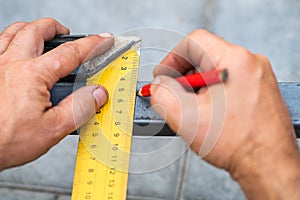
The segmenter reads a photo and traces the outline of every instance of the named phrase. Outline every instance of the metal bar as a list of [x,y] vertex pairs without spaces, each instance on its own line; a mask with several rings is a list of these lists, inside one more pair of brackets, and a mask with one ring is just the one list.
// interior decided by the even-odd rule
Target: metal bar
[[[134,126],[133,135],[136,136],[173,136],[175,135],[161,117],[155,113],[150,104],[149,98],[145,98],[137,97],[135,107]],[[281,82],[279,84],[280,90],[286,103],[288,108],[291,115],[292,121],[298,138],[300,138],[300,82]],[[61,100],[73,91],[74,85],[71,81],[67,82],[60,82],[55,85],[51,92],[51,100],[54,106]],[[138,82],[138,88],[149,82]]]

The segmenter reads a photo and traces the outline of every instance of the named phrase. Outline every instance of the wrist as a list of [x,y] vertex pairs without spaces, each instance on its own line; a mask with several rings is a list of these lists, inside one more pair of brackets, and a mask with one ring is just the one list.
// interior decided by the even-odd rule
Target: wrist
[[[269,151],[265,149],[261,150],[257,149],[253,152],[243,158],[239,164],[231,167],[230,172],[233,178],[238,181],[246,195],[248,199],[300,199],[300,194],[298,189],[300,185],[300,156],[299,152],[297,148],[287,148],[285,151],[277,152],[273,149],[269,149]],[[268,152],[268,154],[262,154],[262,152]],[[278,148],[282,150],[284,149]]]

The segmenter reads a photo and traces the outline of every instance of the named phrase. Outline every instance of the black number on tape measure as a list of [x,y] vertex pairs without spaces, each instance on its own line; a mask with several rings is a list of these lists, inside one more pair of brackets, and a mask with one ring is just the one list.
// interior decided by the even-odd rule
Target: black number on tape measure
[[108,193],[108,195],[109,195],[107,199],[109,200],[113,200],[114,199],[113,194],[114,193]]
[[111,161],[112,163],[117,162],[117,158],[119,158],[115,155],[113,156],[112,157]]
[[112,148],[113,151],[117,151],[118,149],[118,144],[115,144]]
[[122,60],[127,60],[128,58],[128,56],[122,56]]
[[127,67],[121,67],[121,70],[127,70]]
[[93,183],[93,181],[87,181],[88,186],[89,185],[92,185]]
[[118,91],[120,92],[124,92],[126,90],[123,88],[119,88]]
[[93,138],[94,137],[97,137],[98,135],[98,133],[92,133]]
[[95,121],[94,124],[95,125],[99,125],[99,122]]
[[114,137],[119,137],[121,135],[118,133],[114,133]]
[[121,77],[120,80],[121,81],[125,81],[127,79],[125,77]]
[[90,173],[93,173],[94,171],[94,169],[88,169],[89,174]]
[[92,149],[98,148],[96,147],[98,146],[94,144],[90,146]]
[[91,193],[89,192],[90,193],[86,193],[85,198],[86,199],[88,200],[91,199]]
[[120,121],[116,121],[115,124],[116,125],[118,126],[122,124],[121,123]]
[[108,186],[110,187],[114,187],[115,185],[115,180],[109,180]]
[[117,102],[119,103],[123,103],[125,101],[122,99],[118,99]]
[[122,114],[122,110],[117,110],[116,112],[120,114]]
[[110,175],[115,175],[116,171],[116,168],[111,168],[110,171]]

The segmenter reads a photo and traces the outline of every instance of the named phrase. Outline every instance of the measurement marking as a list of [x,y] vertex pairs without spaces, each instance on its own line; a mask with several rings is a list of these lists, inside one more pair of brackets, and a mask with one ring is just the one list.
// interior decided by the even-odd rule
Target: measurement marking
[[[133,118],[133,113],[135,98],[133,95],[136,87],[138,71],[138,56],[136,50],[130,50],[122,56],[113,61],[105,70],[89,79],[88,84],[100,84],[107,88],[109,92],[114,94],[106,105],[102,107],[101,111],[89,122],[81,129],[81,133],[78,150],[74,180],[72,199],[75,200],[87,199],[92,200],[100,199],[107,200],[122,200],[126,199],[126,195],[130,152]],[[122,84],[122,87],[118,87],[118,84]],[[129,61],[124,63],[124,59]],[[115,81],[111,81],[112,77]]]

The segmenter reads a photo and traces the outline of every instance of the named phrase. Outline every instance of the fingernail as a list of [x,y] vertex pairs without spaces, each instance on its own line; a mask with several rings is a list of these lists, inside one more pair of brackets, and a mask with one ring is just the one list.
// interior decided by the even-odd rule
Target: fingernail
[[108,98],[108,93],[106,89],[102,87],[100,87],[96,88],[93,92],[93,97],[95,98],[98,108],[99,108],[105,104]]
[[150,90],[152,94],[153,92],[156,88],[158,85],[159,83],[160,85],[161,80],[159,76],[156,76],[152,82],[151,85]]
[[104,32],[104,33],[99,34],[99,36],[108,38],[113,37],[113,34],[112,34],[108,32]]

